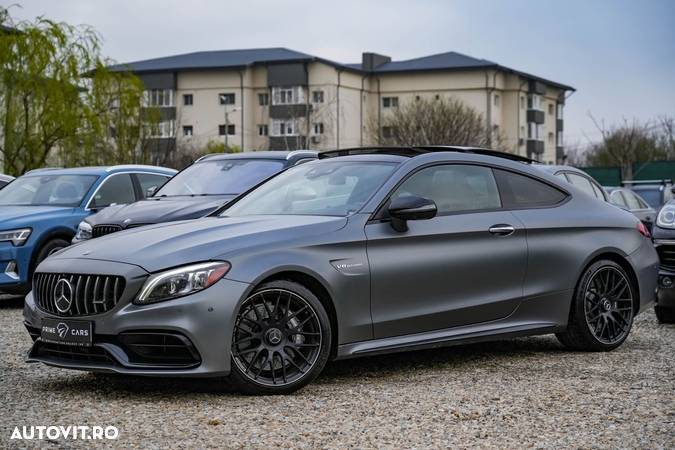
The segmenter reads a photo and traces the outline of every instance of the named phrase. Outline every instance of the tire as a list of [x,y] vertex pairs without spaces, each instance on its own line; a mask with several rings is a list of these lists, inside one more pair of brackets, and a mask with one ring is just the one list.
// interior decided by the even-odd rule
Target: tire
[[40,249],[36,256],[31,272],[43,261],[49,256],[57,251],[67,247],[71,244],[69,242],[62,239],[53,239],[46,242]]
[[675,308],[669,308],[656,305],[654,308],[657,319],[660,323],[671,324],[675,323]]
[[235,388],[242,392],[255,395],[292,393],[308,384],[320,374],[329,358],[331,349],[331,327],[329,317],[319,299],[307,288],[293,281],[275,280],[261,285],[243,302],[238,312],[233,331],[231,354],[232,361],[229,379]]
[[635,295],[637,291],[626,271],[618,264],[610,260],[599,260],[588,267],[581,276],[576,288],[570,311],[568,326],[566,331],[555,334],[559,341],[567,348],[580,351],[610,351],[618,347],[625,341],[633,324]]

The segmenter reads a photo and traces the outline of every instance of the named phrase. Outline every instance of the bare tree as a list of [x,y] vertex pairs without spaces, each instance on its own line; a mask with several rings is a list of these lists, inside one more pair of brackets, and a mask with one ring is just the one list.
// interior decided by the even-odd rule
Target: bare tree
[[486,147],[499,147],[503,142],[503,136],[495,129],[490,130],[484,116],[460,100],[453,98],[449,99],[420,99],[404,103],[390,113],[383,115],[379,121],[376,117],[368,123],[367,129],[372,141],[388,145],[448,145]]
[[607,127],[604,122],[596,120],[594,115],[588,114],[602,136],[602,142],[593,145],[588,154],[588,162],[593,165],[600,166],[620,166],[623,180],[633,180],[633,164],[638,163],[645,163],[668,156],[659,145],[658,138],[658,133],[655,133],[655,126],[650,122],[642,123],[637,120],[629,121],[625,119],[620,124]]

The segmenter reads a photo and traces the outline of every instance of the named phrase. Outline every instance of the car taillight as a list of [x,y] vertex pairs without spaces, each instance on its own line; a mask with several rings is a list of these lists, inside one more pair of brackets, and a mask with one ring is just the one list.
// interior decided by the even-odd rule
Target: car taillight
[[649,238],[651,237],[649,230],[647,228],[644,223],[640,222],[637,223],[637,228],[640,234],[642,234],[644,237]]

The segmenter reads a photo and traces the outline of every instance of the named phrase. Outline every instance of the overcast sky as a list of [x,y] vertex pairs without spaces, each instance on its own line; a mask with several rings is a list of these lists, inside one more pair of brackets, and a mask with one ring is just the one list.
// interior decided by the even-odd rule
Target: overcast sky
[[342,62],[359,62],[363,51],[373,51],[391,56],[395,61],[448,51],[456,51],[576,87],[577,92],[569,98],[565,113],[566,143],[584,143],[598,138],[598,133],[588,116],[589,112],[608,123],[635,118],[647,120],[666,114],[675,116],[675,0],[567,0],[563,2],[540,0],[338,0],[332,1],[190,0],[0,0],[3,5],[20,4],[10,10],[14,18],[31,20],[40,15],[74,24],[89,24],[100,32],[104,40],[104,54],[120,63],[192,51],[281,46]]

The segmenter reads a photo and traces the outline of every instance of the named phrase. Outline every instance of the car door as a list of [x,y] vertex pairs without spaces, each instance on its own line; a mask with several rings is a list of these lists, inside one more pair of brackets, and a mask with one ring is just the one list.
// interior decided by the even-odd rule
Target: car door
[[413,195],[434,200],[438,209],[437,217],[429,220],[409,221],[407,232],[396,232],[387,220],[371,221],[366,227],[367,251],[371,272],[371,308],[375,338],[402,335],[448,328],[507,317],[516,308],[522,298],[522,285],[526,267],[527,251],[525,230],[513,214],[503,208],[493,171],[489,167],[460,164],[443,164],[424,168],[411,175],[389,197]]

